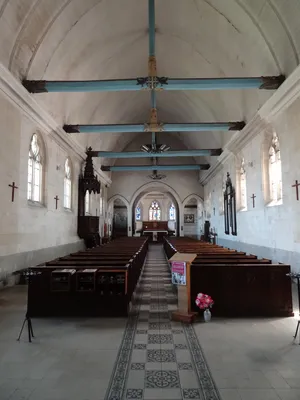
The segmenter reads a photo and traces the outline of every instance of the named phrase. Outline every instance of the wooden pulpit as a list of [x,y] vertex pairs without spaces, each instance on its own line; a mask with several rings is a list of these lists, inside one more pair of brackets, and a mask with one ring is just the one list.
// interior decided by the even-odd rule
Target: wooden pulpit
[[172,319],[176,321],[186,322],[189,323],[193,322],[196,313],[191,311],[191,293],[190,270],[190,266],[193,261],[197,256],[197,254],[183,253],[176,252],[169,260],[171,264],[172,272],[172,282],[177,285],[178,291],[178,310],[172,313]]

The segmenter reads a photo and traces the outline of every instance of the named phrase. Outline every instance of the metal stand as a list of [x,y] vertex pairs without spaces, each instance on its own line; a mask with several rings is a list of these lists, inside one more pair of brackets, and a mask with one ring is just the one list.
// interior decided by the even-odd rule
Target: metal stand
[[21,336],[26,322],[27,322],[28,334],[28,338],[30,343],[32,342],[31,338],[34,337],[33,331],[31,318],[28,315],[28,313],[26,313],[24,321],[22,325],[20,333],[18,338],[17,341],[20,341]]
[[32,270],[30,269],[29,268],[27,274],[28,279],[28,283],[27,300],[27,310],[25,316],[25,318],[22,325],[19,336],[17,340],[18,341],[20,341],[21,336],[26,323],[27,322],[28,335],[28,339],[31,344],[32,340],[30,339],[34,338],[32,323],[28,310],[29,309],[28,305],[29,291],[31,281],[31,277],[33,274]]
[[297,337],[299,331],[299,346],[300,344],[300,333],[299,329],[300,323],[300,274],[292,273],[290,273],[286,275],[289,276],[292,278],[296,278],[297,279],[297,283],[298,301],[299,313],[299,317],[296,328],[295,334],[294,337],[293,335],[294,341]]

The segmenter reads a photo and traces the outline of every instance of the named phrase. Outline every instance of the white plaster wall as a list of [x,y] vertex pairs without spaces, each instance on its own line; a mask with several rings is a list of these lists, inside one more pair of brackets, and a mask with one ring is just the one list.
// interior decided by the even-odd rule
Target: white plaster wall
[[[0,217],[1,223],[0,248],[1,256],[54,246],[62,245],[78,241],[77,230],[77,179],[80,167],[78,161],[71,158],[73,175],[72,200],[72,211],[65,210],[63,206],[64,166],[65,159],[69,155],[62,149],[49,137],[41,132],[39,128],[5,99],[0,94],[0,146],[1,168],[0,182],[1,190],[1,200]],[[31,137],[34,132],[39,132],[45,144],[46,155],[43,206],[31,205],[27,200],[27,186],[28,154]],[[15,201],[11,202],[11,189],[7,186],[14,181],[18,187],[15,194]],[[54,198],[57,194],[59,198],[58,208],[56,211]]]
[[[205,185],[205,205],[206,217],[211,221],[211,227],[216,229],[218,236],[219,243],[231,247],[255,253],[261,256],[271,258],[276,261],[290,263],[294,270],[300,271],[300,201],[296,201],[296,191],[292,186],[297,178],[300,182],[300,166],[299,162],[300,140],[299,130],[300,122],[300,100],[298,99],[283,112],[278,114],[249,142],[237,152],[231,155],[222,166],[221,170]],[[225,235],[224,230],[224,216],[221,205],[223,188],[222,183],[226,178],[226,173],[229,172],[234,186],[238,189],[236,174],[240,166],[239,161],[242,155],[245,160],[245,166],[247,177],[247,211],[237,211],[237,236]],[[262,157],[266,148],[265,143],[271,143],[270,138],[272,130],[276,131],[280,141],[282,168],[283,202],[281,205],[269,206],[265,198]],[[251,197],[252,193],[256,195],[254,209]],[[215,208],[215,216],[212,209]]]

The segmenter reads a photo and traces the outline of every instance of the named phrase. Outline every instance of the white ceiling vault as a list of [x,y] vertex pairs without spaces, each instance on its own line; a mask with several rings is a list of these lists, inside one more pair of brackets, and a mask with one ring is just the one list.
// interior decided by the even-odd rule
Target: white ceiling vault
[[[147,75],[148,43],[148,0],[0,0],[0,61],[18,78],[54,80],[93,80],[131,78]],[[283,74],[287,76],[299,65],[300,47],[300,0],[156,0],[156,51],[158,75],[179,78],[190,77],[245,77]],[[91,124],[145,122],[149,119],[150,103],[150,92],[113,92],[107,93],[59,93],[34,95],[55,118],[59,124]],[[164,92],[157,94],[157,105],[160,121],[165,122],[214,122],[249,120],[273,92],[253,90]],[[124,150],[138,134],[113,134],[75,135],[83,145],[88,140],[95,150]],[[232,134],[219,132],[181,133],[182,148],[222,147]]]

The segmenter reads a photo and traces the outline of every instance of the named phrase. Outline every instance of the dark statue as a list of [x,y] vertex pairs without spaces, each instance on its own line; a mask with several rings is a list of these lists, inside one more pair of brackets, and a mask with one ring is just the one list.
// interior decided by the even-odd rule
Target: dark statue
[[235,189],[232,184],[231,178],[229,173],[227,173],[226,188],[225,187],[224,198],[224,204],[225,234],[231,234],[236,236],[237,234],[236,210],[236,194]]

